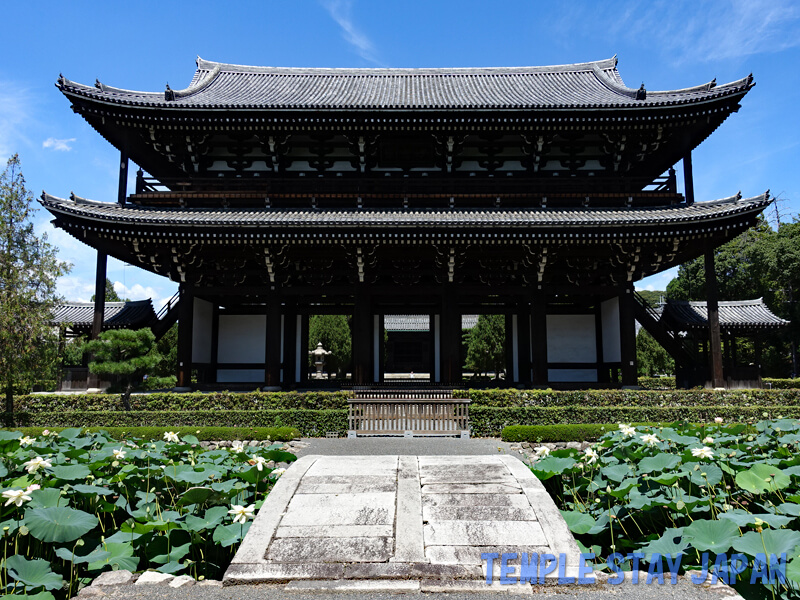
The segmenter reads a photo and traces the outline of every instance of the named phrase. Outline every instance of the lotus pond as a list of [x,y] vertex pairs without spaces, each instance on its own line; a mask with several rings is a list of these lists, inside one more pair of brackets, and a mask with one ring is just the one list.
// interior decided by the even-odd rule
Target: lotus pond
[[153,442],[137,440],[116,441],[103,432],[84,435],[80,429],[68,429],[32,438],[18,432],[0,431],[0,522],[3,540],[1,577],[4,593],[46,600],[71,597],[103,571],[121,569],[136,571],[151,569],[166,573],[191,575],[197,579],[220,579],[269,491],[282,471],[274,466],[296,460],[294,455],[280,450],[282,443],[264,447],[237,447],[208,451],[201,448],[196,438],[165,431],[163,440]]
[[[719,418],[714,424],[675,423],[664,427],[632,427],[624,424],[584,451],[539,449],[532,470],[544,483],[585,552],[592,552],[598,557],[596,568],[607,568],[607,558],[619,554],[611,561],[628,571],[639,556],[639,570],[657,572],[659,557],[681,558],[681,571],[702,570],[705,554],[706,568],[727,578],[732,570],[741,571],[734,586],[745,598],[800,598],[800,421],[787,419],[766,420],[753,424],[723,424]],[[769,555],[780,557],[785,554],[785,566],[769,565]],[[739,554],[736,565],[732,554]]]

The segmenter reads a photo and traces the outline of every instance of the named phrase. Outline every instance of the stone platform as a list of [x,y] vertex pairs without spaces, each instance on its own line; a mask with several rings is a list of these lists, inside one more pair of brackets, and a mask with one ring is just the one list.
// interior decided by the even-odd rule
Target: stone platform
[[[523,552],[566,556],[566,568],[561,575],[576,578],[580,554],[575,540],[543,486],[520,460],[509,456],[306,456],[300,458],[285,472],[267,498],[224,577],[225,585],[264,582],[289,582],[287,589],[311,589],[320,585],[360,590],[387,584],[428,588],[479,585],[485,587],[485,565],[481,553]],[[499,560],[495,562],[494,576],[499,577]],[[556,571],[548,576],[548,581],[560,576]]]

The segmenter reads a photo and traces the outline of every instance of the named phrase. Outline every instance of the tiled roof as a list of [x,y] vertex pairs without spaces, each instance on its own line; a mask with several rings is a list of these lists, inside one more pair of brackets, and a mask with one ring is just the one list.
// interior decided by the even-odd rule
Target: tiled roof
[[188,89],[157,92],[139,92],[110,87],[98,82],[95,86],[82,85],[60,77],[57,84],[64,93],[116,104],[181,109],[345,109],[430,110],[446,109],[529,109],[649,107],[693,103],[746,92],[753,85],[751,76],[718,87],[714,81],[697,87],[668,91],[647,91],[646,99],[637,100],[637,90],[625,86],[616,68],[617,61],[615,57],[601,61],[546,67],[392,69],[346,69],[255,67],[217,63],[198,59],[196,72]]
[[[779,328],[788,326],[790,322],[780,318],[771,312],[761,298],[753,300],[731,301],[719,301],[719,318],[721,329],[750,329]],[[708,317],[707,302],[669,300],[664,307],[662,319],[668,322],[675,328],[694,329],[698,328],[708,329]]]
[[[151,300],[147,300],[120,302],[105,302],[103,329],[134,328],[139,328],[148,326],[157,318]],[[57,306],[52,322],[56,324],[64,324],[76,329],[91,327],[93,323],[94,303],[90,302],[65,302]]]
[[[429,315],[384,315],[384,328],[389,332],[426,332],[430,330],[430,319]],[[477,321],[478,315],[462,315],[462,329],[471,329],[475,327]]]
[[91,201],[76,197],[66,200],[43,193],[40,201],[52,214],[71,216],[110,224],[185,227],[275,228],[283,231],[304,228],[350,228],[361,227],[384,228],[471,228],[482,227],[505,228],[558,227],[613,227],[706,222],[735,215],[760,211],[771,202],[767,193],[743,200],[740,195],[720,200],[696,203],[691,206],[658,207],[598,208],[591,207],[506,209],[500,208],[466,209],[347,209],[273,208],[246,209],[242,208],[177,208],[123,207],[115,203]]

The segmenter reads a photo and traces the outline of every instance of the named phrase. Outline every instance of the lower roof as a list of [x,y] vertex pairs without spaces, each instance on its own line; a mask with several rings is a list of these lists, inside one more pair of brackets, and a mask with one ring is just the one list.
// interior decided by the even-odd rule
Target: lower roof
[[[740,331],[764,329],[776,329],[788,326],[790,322],[777,316],[769,310],[762,298],[751,300],[727,301],[719,301],[719,320],[721,328]],[[668,300],[663,308],[662,321],[669,323],[673,328],[683,330],[708,328],[708,310],[706,302],[692,301]]]
[[[105,302],[103,325],[103,330],[127,328],[134,329],[146,327],[156,320],[156,316],[151,299],[136,301],[114,302]],[[55,313],[51,322],[56,325],[61,325],[69,327],[73,330],[91,328],[93,324],[94,312],[94,302],[65,302],[56,306]]]
[[771,202],[768,191],[758,196],[744,199],[740,195],[718,200],[696,203],[690,206],[641,207],[503,208],[459,209],[330,209],[294,208],[175,208],[124,206],[114,203],[92,201],[74,196],[64,199],[43,193],[40,202],[51,214],[93,222],[100,225],[145,226],[160,228],[246,228],[286,230],[296,229],[365,228],[445,228],[449,229],[498,228],[604,227],[637,226],[707,222],[760,211]]

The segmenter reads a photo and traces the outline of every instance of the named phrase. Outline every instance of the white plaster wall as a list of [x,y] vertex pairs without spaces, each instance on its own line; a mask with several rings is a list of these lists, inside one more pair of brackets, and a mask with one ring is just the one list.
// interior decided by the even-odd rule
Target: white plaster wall
[[598,382],[597,369],[548,369],[548,381],[553,382]]
[[601,303],[603,362],[621,362],[620,326],[619,307],[619,298],[613,298]]
[[213,320],[213,303],[194,297],[193,310],[192,343],[192,363],[211,363],[211,347]]
[[595,315],[547,315],[547,360],[551,363],[593,363],[597,361],[595,322]]
[[265,363],[266,327],[266,315],[219,315],[218,351],[218,363]]
[[265,381],[265,370],[251,369],[217,369],[217,383],[249,383],[251,382],[262,383]]

